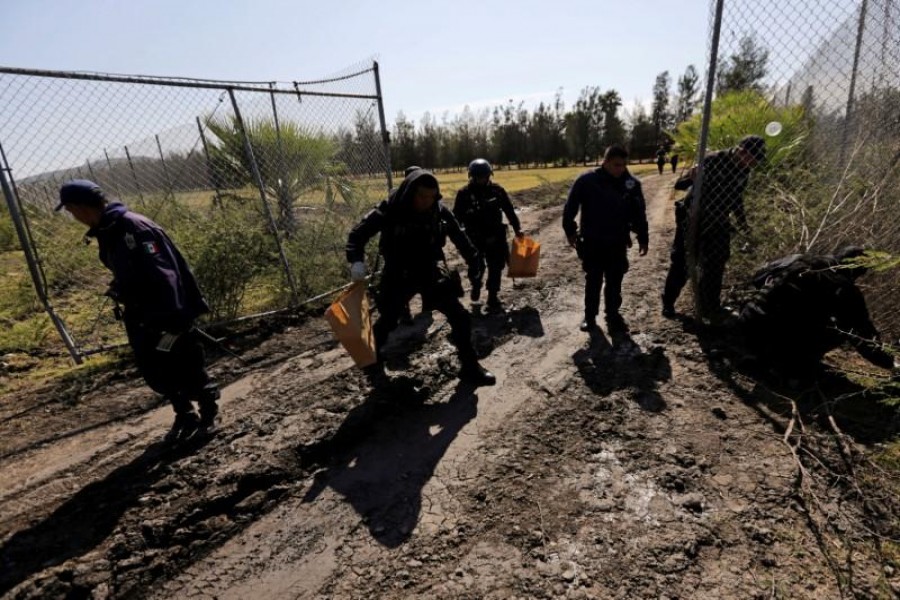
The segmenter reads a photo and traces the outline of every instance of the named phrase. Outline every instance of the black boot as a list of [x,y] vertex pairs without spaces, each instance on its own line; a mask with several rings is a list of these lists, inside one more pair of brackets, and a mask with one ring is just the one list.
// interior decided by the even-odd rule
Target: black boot
[[212,435],[217,431],[218,427],[217,421],[218,409],[217,401],[221,395],[217,385],[213,384],[209,384],[202,392],[198,402],[200,411],[199,432],[206,435]]
[[379,361],[374,364],[364,368],[363,372],[372,389],[383,389],[391,384],[391,378],[387,375],[383,361]]
[[490,372],[483,367],[476,361],[470,361],[464,363],[459,373],[459,379],[464,382],[478,387],[485,386],[492,386],[496,384],[496,377]]
[[479,302],[481,293],[481,284],[473,284],[470,293],[470,300],[473,302]]
[[582,322],[580,326],[580,330],[584,332],[589,332],[598,330],[598,326],[596,322],[596,318],[591,316],[591,317],[586,316]]
[[498,296],[497,292],[489,292],[489,294],[486,306],[488,312],[499,313],[504,311],[504,307]]
[[164,436],[164,440],[168,442],[175,443],[184,441],[188,439],[196,433],[200,424],[200,419],[196,412],[192,411],[176,413],[174,422],[169,432]]

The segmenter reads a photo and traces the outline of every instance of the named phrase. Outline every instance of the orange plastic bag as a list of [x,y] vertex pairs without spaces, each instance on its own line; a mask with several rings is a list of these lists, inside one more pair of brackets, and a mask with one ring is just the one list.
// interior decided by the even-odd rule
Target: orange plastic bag
[[374,364],[376,360],[376,352],[365,282],[358,282],[343,292],[325,312],[325,318],[329,323],[336,338],[341,343],[351,356],[358,367],[362,368]]
[[537,274],[540,256],[540,243],[530,237],[526,236],[521,238],[515,237],[512,242],[512,247],[508,267],[507,276],[511,278],[522,278],[535,277]]

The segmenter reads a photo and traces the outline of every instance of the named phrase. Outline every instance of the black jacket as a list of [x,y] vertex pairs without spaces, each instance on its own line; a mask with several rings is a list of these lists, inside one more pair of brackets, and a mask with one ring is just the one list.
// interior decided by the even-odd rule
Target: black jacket
[[[579,234],[581,238],[590,243],[610,245],[628,245],[630,241],[630,231],[636,233],[640,245],[647,245],[649,237],[645,203],[640,182],[626,171],[622,177],[615,178],[601,167],[583,174],[577,178],[570,190],[563,214],[563,228],[568,237]],[[574,220],[580,211],[580,230]]]
[[786,337],[785,344],[798,344],[822,354],[845,342],[851,344],[861,355],[874,364],[887,368],[892,366],[893,358],[877,346],[878,332],[870,318],[863,294],[855,283],[852,270],[842,266],[834,256],[794,254],[769,263],[755,274],[752,281],[757,290],[752,298],[742,310],[741,319],[745,326],[752,326],[774,337]]
[[184,329],[197,317],[210,310],[186,261],[161,227],[146,217],[130,211],[120,202],[112,202],[104,208],[99,225],[89,230],[87,235],[98,240],[100,261],[114,274],[109,293],[125,306],[126,318],[157,330],[176,331]]
[[397,269],[410,273],[432,273],[435,264],[445,259],[443,247],[448,236],[468,263],[472,263],[479,254],[463,231],[451,211],[444,206],[440,199],[426,213],[418,213],[411,207],[419,178],[429,178],[431,185],[437,187],[437,181],[431,173],[420,170],[411,173],[389,197],[366,215],[349,233],[346,248],[346,259],[351,263],[364,261],[366,244],[375,234],[381,233],[379,245],[380,251],[385,261],[385,269]]
[[503,221],[503,214],[517,234],[521,229],[520,222],[507,193],[504,188],[496,184],[480,185],[470,183],[458,191],[456,197],[453,209],[453,213],[473,241],[482,241],[504,234]]
[[[731,231],[733,227],[730,220],[730,215],[734,215],[738,227],[747,230],[747,222],[743,198],[749,179],[750,169],[742,166],[735,160],[733,149],[712,153],[703,160],[704,175],[701,214],[701,231]],[[693,180],[687,175],[676,181],[675,190],[690,190],[684,201],[686,207],[690,207],[693,200]]]

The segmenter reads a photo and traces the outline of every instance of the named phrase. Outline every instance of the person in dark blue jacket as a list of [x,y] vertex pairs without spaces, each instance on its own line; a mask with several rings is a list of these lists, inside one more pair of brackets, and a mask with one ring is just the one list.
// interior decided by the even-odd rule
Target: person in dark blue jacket
[[[585,317],[581,327],[583,332],[597,329],[596,318],[599,313],[601,287],[605,281],[604,295],[606,320],[610,327],[625,327],[619,311],[622,302],[621,289],[623,278],[628,269],[627,250],[631,245],[631,232],[637,233],[640,255],[645,256],[648,250],[648,227],[645,204],[640,182],[629,173],[627,167],[627,151],[618,145],[607,148],[601,167],[578,177],[572,186],[564,208],[563,225],[569,244],[577,250],[585,273]],[[580,229],[574,220],[580,211]]]
[[[114,274],[106,295],[125,308],[122,317],[138,368],[150,388],[169,399],[176,414],[174,425],[165,438],[171,441],[183,441],[199,433],[209,434],[214,430],[218,409],[219,389],[206,372],[203,347],[193,327],[194,320],[210,310],[186,261],[162,228],[145,216],[132,212],[122,203],[109,199],[96,183],[86,180],[71,180],[62,185],[57,210],[66,209],[76,220],[90,228],[86,235],[98,239],[100,261]],[[200,415],[195,412],[192,401],[198,401]]]
[[389,383],[382,360],[381,350],[390,333],[397,325],[404,308],[415,293],[422,294],[423,306],[432,307],[446,315],[451,328],[451,338],[457,349],[461,365],[459,379],[477,386],[495,384],[497,378],[479,364],[471,337],[471,317],[458,299],[463,293],[461,283],[447,267],[443,248],[448,236],[468,263],[470,271],[480,275],[483,271],[483,261],[449,209],[442,204],[438,181],[431,172],[419,169],[410,173],[393,194],[365,216],[349,233],[346,250],[352,281],[361,281],[366,279],[365,246],[371,238],[380,233],[379,248],[384,260],[384,266],[378,290],[376,303],[380,315],[373,327],[378,363],[366,369],[366,375],[375,388]]

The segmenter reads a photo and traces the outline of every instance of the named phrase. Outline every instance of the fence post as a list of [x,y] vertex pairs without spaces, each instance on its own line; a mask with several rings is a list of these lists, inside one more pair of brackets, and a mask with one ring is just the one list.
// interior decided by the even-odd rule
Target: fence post
[[10,183],[12,179],[11,169],[6,158],[5,153],[0,144],[0,185],[21,246],[36,293],[50,319],[60,336],[74,362],[78,365],[82,364],[83,358],[65,325],[53,308],[47,294],[41,269],[36,257],[34,247],[25,220],[21,211],[18,197],[14,191],[15,185]]
[[865,27],[865,23],[867,12],[868,0],[862,0],[860,8],[860,13],[850,82],[840,149],[840,159],[839,168],[843,169],[846,157],[846,147],[848,142],[849,132],[853,118],[855,95],[861,49]]
[[142,206],[145,206],[145,202],[139,182],[127,144],[124,148],[126,156],[129,166],[136,188]]
[[694,298],[695,310],[700,317],[706,316],[702,312],[704,308],[700,300],[697,272],[699,253],[699,242],[702,195],[704,174],[703,163],[707,148],[712,106],[715,84],[724,0],[716,0],[716,4],[707,75],[706,95],[704,104],[700,136],[698,145],[696,162],[698,169],[692,187],[692,198],[687,239],[687,249],[688,262]]
[[94,172],[91,164],[89,159],[85,161],[87,166],[90,174],[91,180],[99,185],[99,183]]
[[200,118],[196,116],[196,121],[198,128],[206,160],[207,167],[211,181],[215,191],[214,206],[221,208],[222,205],[220,192],[217,180],[210,157],[208,145]]
[[373,67],[379,116],[382,138],[385,167],[387,179],[387,186],[389,193],[392,188],[392,170],[390,146],[390,136],[388,131],[386,125],[380,76],[379,63],[374,60]]
[[251,142],[246,130],[242,116],[232,88],[227,88],[235,115],[236,122],[243,139],[244,149],[260,194],[262,205],[277,245],[280,257],[291,292],[293,300],[296,301],[299,295],[277,226],[268,203],[264,182],[254,155]]
[[115,188],[117,196],[121,197],[121,191],[118,185],[117,178],[115,178],[113,174],[113,170],[109,156],[105,147],[104,150],[104,154],[107,162],[110,184]]
[[158,134],[155,134],[155,139],[157,144],[158,150],[163,168],[165,182],[168,188],[170,196],[174,201],[174,192],[172,184],[163,152]]
[[281,213],[280,217],[284,227],[289,234],[293,234],[296,226],[295,217],[291,204],[290,199],[284,197],[286,193],[285,187],[285,169],[283,145],[279,120],[274,90],[274,83],[270,83],[270,96],[276,134],[276,141],[278,152],[278,198],[277,198],[279,209]]

